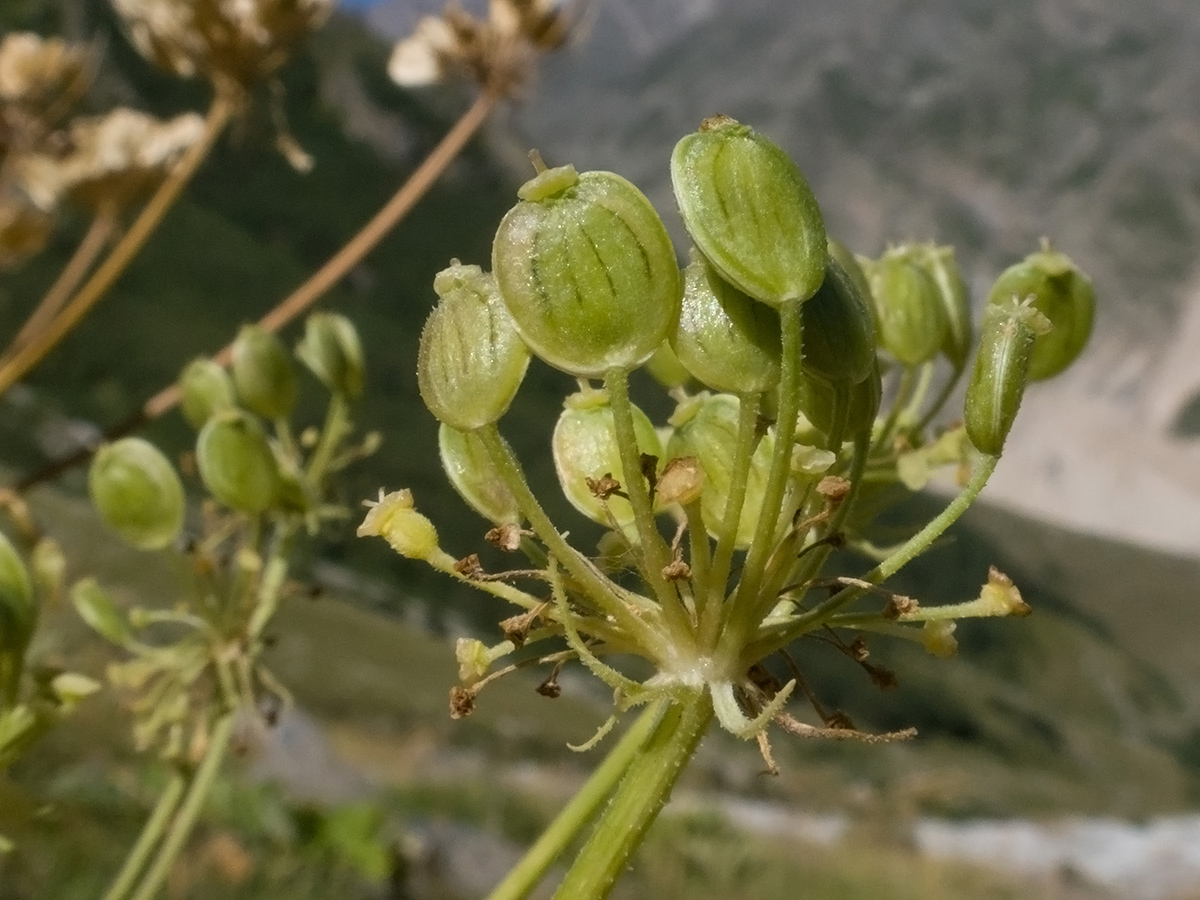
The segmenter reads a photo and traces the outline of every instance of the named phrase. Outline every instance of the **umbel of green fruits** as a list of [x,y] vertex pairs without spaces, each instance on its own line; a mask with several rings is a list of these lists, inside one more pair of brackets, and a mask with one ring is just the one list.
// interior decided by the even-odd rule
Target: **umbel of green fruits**
[[[829,238],[813,192],[788,154],[756,130],[719,115],[679,142],[669,163],[675,198],[692,246],[680,255],[648,198],[620,175],[541,165],[496,229],[491,273],[455,261],[434,280],[437,301],[421,337],[418,372],[422,398],[441,425],[440,451],[449,480],[470,506],[492,523],[487,542],[529,558],[510,573],[487,574],[474,554],[452,557],[408,489],[380,496],[358,532],[386,538],[397,551],[521,607],[492,648],[471,640],[459,649],[464,681],[452,695],[452,715],[467,715],[491,665],[505,656],[583,665],[615,690],[616,711],[660,699],[697,727],[677,745],[689,754],[710,716],[738,736],[763,740],[773,721],[804,732],[785,707],[799,680],[783,684],[760,665],[778,651],[824,636],[860,665],[868,637],[883,635],[916,641],[937,656],[953,653],[955,619],[1027,613],[1012,582],[993,572],[979,597],[948,607],[926,607],[879,584],[930,545],[978,494],[998,461],[1028,381],[1064,369],[1083,348],[1093,313],[1090,284],[1068,258],[1043,250],[1002,275],[987,304],[961,418],[966,425],[932,425],[970,364],[974,333],[966,284],[951,248],[932,244],[893,246],[878,259],[859,257]],[[595,554],[567,541],[570,528],[552,521],[499,428],[523,381],[531,355],[578,380],[534,465],[553,465],[563,492],[578,512],[607,529]],[[965,477],[964,496],[880,562],[871,520],[899,485],[925,482],[931,468],[952,465]],[[633,400],[629,374],[644,364],[670,391],[676,412],[656,423]],[[653,674],[638,682],[610,663],[612,655],[644,657]],[[835,554],[842,572],[877,561],[856,579],[821,575]],[[559,896],[603,896],[579,885],[569,876]]]

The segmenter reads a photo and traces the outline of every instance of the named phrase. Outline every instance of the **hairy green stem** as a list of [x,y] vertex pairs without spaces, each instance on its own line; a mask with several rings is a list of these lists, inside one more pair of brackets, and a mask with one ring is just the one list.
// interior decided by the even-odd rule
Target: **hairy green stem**
[[664,619],[677,646],[692,644],[694,640],[686,612],[675,590],[662,573],[668,562],[668,549],[656,527],[649,494],[642,473],[641,453],[636,440],[631,402],[628,393],[628,375],[624,370],[615,368],[607,372],[604,380],[613,417],[616,440],[624,474],[624,488],[634,512],[635,523],[642,548],[643,574],[661,607]]
[[488,896],[487,900],[523,900],[536,888],[559,855],[595,817],[660,722],[666,703],[659,700],[645,710],[579,790],[542,834],[521,860]]
[[518,506],[538,536],[575,580],[588,591],[588,596],[643,646],[664,657],[668,649],[650,627],[626,607],[615,586],[605,578],[570,546],[553,524],[530,489],[512,450],[501,436],[497,427],[493,424],[480,428],[476,432],[487,451],[492,463],[517,501]]
[[582,850],[554,895],[555,900],[605,900],[667,800],[684,767],[695,751],[713,715],[712,703],[707,691],[694,693],[672,704],[663,716],[657,728],[629,768]]

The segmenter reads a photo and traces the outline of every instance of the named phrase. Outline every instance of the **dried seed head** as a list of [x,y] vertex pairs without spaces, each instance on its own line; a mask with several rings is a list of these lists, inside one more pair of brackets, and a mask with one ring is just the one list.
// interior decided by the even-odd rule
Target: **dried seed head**
[[579,377],[598,377],[614,368],[629,370],[646,361],[667,338],[679,318],[679,274],[671,241],[653,206],[635,186],[619,176],[601,171],[576,175],[565,167],[540,173],[522,189],[525,196],[501,221],[493,245],[493,267],[500,293],[525,343],[548,364]]
[[725,279],[753,298],[776,307],[785,302],[801,302],[813,295],[824,279],[827,250],[823,219],[813,193],[797,167],[784,151],[758,132],[722,115],[704,121],[699,131],[680,140],[671,158],[672,184],[684,223],[694,242]]
[[100,448],[93,459],[88,478],[89,489],[93,502],[103,518],[129,545],[146,550],[159,549],[172,543],[182,528],[185,505],[183,487],[173,465],[153,444],[141,438],[127,437]]
[[90,78],[89,53],[82,47],[70,44],[57,37],[47,38],[28,32],[12,32],[0,39],[0,103],[17,108],[36,117],[44,115],[56,106],[66,106],[61,101],[82,95]]
[[525,375],[531,355],[498,292],[495,279],[477,266],[455,263],[435,277],[434,287],[440,299],[426,322],[420,338],[417,373],[420,393],[428,409],[442,422],[461,431],[470,431],[498,421],[508,408]]

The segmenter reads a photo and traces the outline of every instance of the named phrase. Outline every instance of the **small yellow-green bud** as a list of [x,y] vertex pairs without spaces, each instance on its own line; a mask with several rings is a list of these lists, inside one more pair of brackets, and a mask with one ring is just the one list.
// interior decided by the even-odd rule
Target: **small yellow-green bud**
[[[690,457],[698,460],[705,475],[705,484],[701,499],[701,515],[706,531],[715,538],[720,532],[729,495],[739,423],[739,398],[728,394],[703,395],[686,400],[672,418],[675,429],[668,443],[667,452],[671,460]],[[774,441],[774,435],[770,433],[760,439],[752,457],[735,543],[736,548],[743,549],[749,546],[757,526],[766,485]]]
[[502,218],[493,243],[493,268],[500,293],[524,341],[535,354],[554,367],[580,377],[598,377],[614,368],[629,370],[646,361],[664,341],[678,318],[680,286],[675,254],[665,227],[649,200],[630,182],[610,172],[587,172],[577,175],[565,167],[551,180],[544,171],[522,189],[524,198]]
[[941,350],[957,371],[964,368],[968,359],[973,339],[971,303],[966,284],[952,247],[935,245],[931,243],[909,247],[909,258],[928,274],[935,285],[945,313],[947,325],[946,335]]
[[233,344],[231,368],[233,382],[242,404],[251,411],[269,420],[286,418],[295,406],[299,388],[296,372],[286,348],[276,335],[257,325],[247,325],[242,328]]
[[275,504],[281,494],[281,478],[277,461],[263,429],[258,420],[241,411],[230,411],[214,416],[204,427],[197,438],[196,457],[201,478],[213,497],[231,508],[254,514],[264,512]]
[[824,222],[814,195],[793,160],[768,138],[728,117],[715,116],[703,122],[698,131],[679,140],[670,159],[673,189],[684,223],[695,244],[726,280],[753,298],[772,306],[809,299],[824,279],[827,250]]
[[486,675],[491,663],[490,657],[487,646],[483,642],[476,639],[460,638],[456,641],[455,654],[459,669],[459,684],[464,687],[471,687]]
[[1029,615],[1032,611],[1031,607],[1023,600],[1018,589],[1009,577],[992,566],[989,570],[988,582],[983,586],[978,600],[979,608],[977,615],[1004,616],[1016,616],[1021,617]]
[[361,397],[364,386],[364,356],[358,332],[348,318],[337,313],[317,312],[308,317],[303,338],[296,347],[296,355],[316,376],[328,390],[351,400]]
[[807,374],[832,383],[844,382],[857,385],[873,372],[876,360],[876,335],[869,297],[862,294],[840,263],[830,256],[822,286],[802,307],[803,329],[803,346],[802,367]]
[[415,510],[411,490],[405,489],[385,494],[381,491],[378,501],[367,501],[368,513],[357,530],[358,537],[375,536],[383,537],[395,551],[407,558],[422,560],[428,559],[439,549],[437,532],[431,521]]
[[452,485],[469,506],[497,526],[521,523],[522,517],[516,500],[493,463],[481,439],[475,433],[459,431],[443,423],[439,429],[439,448],[442,465]]
[[694,253],[692,261],[684,271],[684,291],[679,323],[671,338],[671,344],[682,365],[702,383],[716,390],[733,393],[757,393],[771,390],[779,382],[781,349],[779,317],[775,310],[755,300],[723,279],[701,254]]
[[949,326],[945,309],[938,288],[926,270],[912,261],[902,247],[886,252],[883,257],[870,267],[868,274],[872,297],[876,305],[880,345],[904,365],[914,366],[935,358],[945,342]]
[[173,465],[153,444],[139,437],[128,437],[101,447],[93,459],[88,476],[88,486],[94,504],[103,518],[128,544],[143,550],[160,549],[172,543],[182,529],[185,507],[183,487]]
[[193,427],[200,429],[214,414],[234,407],[236,403],[233,383],[224,368],[209,358],[201,357],[188,364],[180,374],[181,408],[184,416]]
[[[604,490],[606,476],[619,484],[622,492],[626,490],[628,477],[642,478],[642,472],[626,473],[622,465],[615,430],[613,414],[606,391],[592,390],[573,394],[566,399],[552,436],[552,453],[560,484],[568,500],[586,516],[604,525],[612,525],[606,507],[618,525],[623,527],[634,521],[634,512],[628,500]],[[653,456],[661,460],[663,455],[659,438],[650,420],[634,406],[633,419],[635,436],[640,454]]]
[[0,531],[0,653],[14,653],[21,656],[32,637],[38,617],[38,607],[27,568],[17,551],[5,534]]
[[434,287],[440,299],[425,324],[420,340],[417,371],[420,393],[427,407],[441,422],[464,432],[496,422],[506,412],[524,377],[531,356],[498,292],[494,278],[476,266],[454,263],[435,277]]
[[980,452],[995,456],[999,455],[1017,414],[1029,376],[1029,371],[1036,337],[1050,330],[1050,322],[1027,300],[1019,302],[1013,297],[1005,303],[990,303],[985,310],[980,342],[973,373],[967,388],[964,409],[964,422],[968,438]]
[[1014,297],[1019,300],[1032,297],[1032,305],[1051,323],[1050,331],[1037,335],[1029,367],[1029,380],[1042,380],[1058,374],[1070,365],[1081,353],[1091,333],[1094,318],[1095,296],[1091,282],[1069,257],[1047,248],[1029,256],[1002,273],[989,294],[988,304],[1006,304]]
[[952,657],[957,653],[958,645],[954,635],[957,625],[953,620],[932,620],[926,622],[922,629],[921,640],[927,652],[935,657],[946,658]]

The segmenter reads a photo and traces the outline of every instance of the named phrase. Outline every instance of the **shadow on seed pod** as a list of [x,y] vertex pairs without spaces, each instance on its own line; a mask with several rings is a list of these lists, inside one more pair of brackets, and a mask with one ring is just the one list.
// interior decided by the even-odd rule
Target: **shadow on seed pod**
[[[606,505],[616,523],[623,528],[633,523],[635,516],[628,501],[614,494],[603,501],[596,496],[588,482],[600,482],[607,475],[619,483],[623,493],[627,482],[616,438],[613,414],[606,391],[591,390],[568,395],[552,435],[552,449],[556,472],[565,495],[578,510],[596,522],[611,527],[612,523],[605,510]],[[633,410],[634,431],[639,453],[663,460],[663,453],[659,438],[650,420],[635,406]]]
[[363,351],[357,330],[348,318],[337,313],[319,312],[310,315],[306,321],[304,338],[296,345],[296,355],[314,374],[328,390],[349,400],[357,399],[363,392],[365,379]]
[[831,257],[828,263],[825,279],[818,291],[802,307],[803,333],[803,350],[802,367],[806,374],[833,383],[844,382],[857,385],[874,371],[876,359],[876,335],[869,297],[863,295],[841,265]]
[[15,654],[19,662],[35,631],[38,615],[38,606],[29,574],[24,562],[6,535],[0,532],[0,653]]
[[867,302],[875,329],[878,331],[875,306],[872,297],[868,277],[860,258],[845,245],[830,238],[827,243],[829,256],[836,260],[858,289],[862,298]]
[[[666,448],[669,460],[691,457],[697,459],[705,475],[704,489],[701,495],[701,513],[705,529],[715,538],[720,533],[728,498],[738,432],[740,400],[732,394],[704,394],[686,399],[675,412],[671,421],[676,426]],[[757,527],[762,500],[766,487],[774,441],[769,433],[759,440],[752,457],[745,495],[735,539],[735,548],[742,549],[748,548]]]
[[233,384],[225,369],[209,358],[201,357],[188,364],[181,373],[179,380],[182,412],[190,424],[198,430],[216,413],[235,407],[236,403]]
[[204,427],[197,438],[196,457],[201,479],[213,497],[230,508],[254,514],[263,512],[275,505],[281,493],[281,481],[276,460],[264,430],[256,418],[239,411],[231,411],[214,416]]
[[456,491],[472,509],[496,525],[519,524],[522,518],[517,502],[493,464],[487,451],[479,437],[473,433],[459,431],[443,423],[439,428],[439,450],[443,468]]
[[185,507],[183,487],[174,467],[162,452],[149,442],[139,437],[128,437],[100,447],[93,459],[88,476],[89,492],[94,504],[104,520],[127,543],[141,550],[161,549],[172,543],[182,529]]
[[948,325],[946,314],[937,287],[927,272],[908,258],[901,248],[887,251],[882,258],[869,267],[868,276],[879,325],[878,340],[881,347],[906,366],[915,366],[933,359],[941,350],[946,340]]
[[964,424],[971,443],[982,453],[994,456],[1000,455],[1018,411],[1029,376],[1036,338],[1050,330],[1050,322],[1027,300],[1020,302],[1011,298],[1006,302],[991,303],[986,307],[975,365],[967,388],[964,409]]
[[780,322],[775,310],[755,300],[724,280],[702,255],[694,251],[692,262],[683,270],[684,290],[679,322],[671,338],[671,345],[683,366],[699,381],[715,390],[733,393],[759,393],[773,389],[779,382],[781,357]]
[[232,378],[237,394],[245,408],[271,421],[287,418],[293,410],[298,396],[299,386],[296,371],[286,347],[276,335],[257,325],[243,326],[233,344],[231,368]]
[[930,277],[936,288],[946,316],[947,329],[942,352],[958,372],[965,367],[970,354],[973,338],[971,303],[967,287],[952,247],[930,244],[917,245],[907,248],[910,260],[920,266]]
[[632,183],[610,172],[577,173],[568,166],[543,171],[520,189],[523,199],[502,218],[493,243],[493,268],[500,293],[524,341],[536,355],[554,367],[579,377],[599,377],[613,369],[631,370],[645,361],[664,343],[679,317],[680,279],[675,253],[667,231],[651,203]]
[[1069,257],[1045,247],[1003,272],[989,293],[988,305],[1005,304],[1015,296],[1018,300],[1033,296],[1033,306],[1047,318],[1051,326],[1049,332],[1037,335],[1029,368],[1029,380],[1044,380],[1062,372],[1079,356],[1087,342],[1093,326],[1095,296],[1091,282]]
[[693,379],[690,373],[681,363],[668,341],[663,343],[648,360],[645,366],[648,373],[661,385],[668,390],[685,386]]
[[[847,410],[844,437],[848,439],[871,430],[880,409],[882,390],[882,379],[877,363],[868,377],[854,385],[841,385],[847,393]],[[828,439],[832,437],[835,426],[837,388],[821,379],[805,376],[800,379],[800,409],[809,422]]]
[[684,224],[697,247],[728,282],[752,297],[771,306],[809,299],[824,280],[827,246],[824,224],[816,199],[797,166],[783,150],[761,134],[724,115],[705,119],[698,131],[678,141],[671,158],[672,185]]
[[425,323],[420,339],[417,371],[420,394],[428,409],[440,421],[464,432],[497,422],[515,397],[527,370],[530,354],[499,294],[494,278],[474,265],[461,265],[457,261],[434,277],[434,288],[440,299]]

